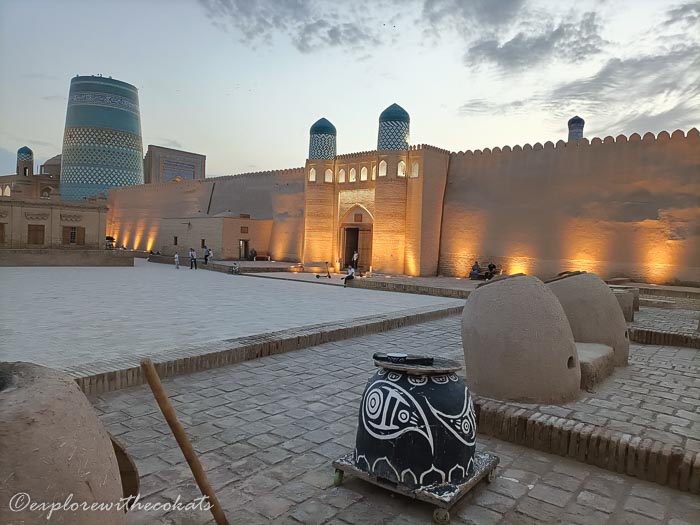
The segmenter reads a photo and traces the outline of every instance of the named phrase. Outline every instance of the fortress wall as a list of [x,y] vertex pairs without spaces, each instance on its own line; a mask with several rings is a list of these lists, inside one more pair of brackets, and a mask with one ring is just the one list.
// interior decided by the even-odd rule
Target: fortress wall
[[435,275],[438,270],[443,204],[449,163],[449,152],[430,146],[418,146],[422,152],[419,174],[419,179],[409,179],[409,183],[414,180],[421,180],[422,190],[422,214],[420,226],[421,245],[420,250],[420,275],[425,276]]
[[301,240],[303,236],[303,223],[304,191],[303,168],[219,177],[201,180],[142,185],[110,190],[107,234],[117,238],[117,244],[140,250],[160,250],[173,242],[170,238],[159,238],[162,218],[204,216],[213,216],[221,213],[248,214],[255,219],[274,219],[270,247],[255,247],[260,252],[268,251],[274,259],[299,261],[301,257]]
[[117,246],[125,245],[128,249],[144,250],[160,250],[157,242],[158,234],[161,229],[161,219],[168,217],[183,217],[199,215],[207,206],[211,188],[209,181],[185,181],[176,183],[152,184],[110,189],[108,199],[109,208],[106,234],[115,237]]
[[440,274],[465,276],[476,258],[483,264],[493,261],[502,264],[507,273],[524,272],[547,278],[561,271],[578,269],[596,272],[605,278],[622,275],[654,283],[675,282],[700,282],[700,135],[694,128],[685,136],[681,131],[651,135],[599,139],[529,145],[451,154],[444,204],[439,268]]

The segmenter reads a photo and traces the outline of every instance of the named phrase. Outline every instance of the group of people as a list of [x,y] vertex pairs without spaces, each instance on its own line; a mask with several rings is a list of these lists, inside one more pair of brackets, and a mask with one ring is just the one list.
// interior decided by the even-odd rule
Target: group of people
[[[482,270],[477,260],[473,265],[469,274],[469,278],[473,280],[479,279]],[[487,280],[491,280],[496,274],[497,265],[490,263],[487,267],[487,271],[485,272],[484,277]]]
[[[197,269],[197,254],[194,248],[190,248],[188,254],[190,262],[190,269]],[[208,260],[213,257],[213,251],[205,246],[204,249],[204,264],[208,264]],[[174,261],[176,269],[180,268],[179,254],[176,252],[174,255]]]

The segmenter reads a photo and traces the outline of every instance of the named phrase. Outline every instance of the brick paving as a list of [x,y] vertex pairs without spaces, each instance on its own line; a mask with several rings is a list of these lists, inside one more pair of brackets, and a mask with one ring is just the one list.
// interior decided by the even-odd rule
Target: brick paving
[[698,320],[700,316],[700,311],[684,309],[679,308],[669,309],[645,307],[641,307],[639,311],[635,313],[635,319],[631,326],[641,328],[669,332],[675,332],[690,335],[697,334]]
[[8,361],[20,360],[61,368],[131,356],[147,356],[191,346],[320,323],[333,322],[426,306],[463,305],[461,301],[445,298],[403,294],[389,294],[365,290],[324,286],[309,286],[292,282],[250,278],[209,271],[197,271],[135,259],[135,266],[122,268],[16,267],[0,269],[3,292],[0,296],[0,359]]
[[[454,317],[383,333],[314,347],[165,381],[165,386],[233,523],[429,523],[432,508],[349,478],[341,488],[333,487],[331,461],[353,448],[359,398],[373,367],[369,358],[374,351],[397,349],[456,357],[462,352],[458,318]],[[682,525],[700,523],[700,498],[580,463],[480,436],[481,447],[497,453],[501,459],[497,479],[490,485],[482,484],[453,510],[453,523],[609,523]],[[665,437],[673,435],[673,426],[692,431],[700,408],[688,402],[699,397],[697,374],[698,357],[683,349],[633,346],[633,365],[612,378],[610,393],[600,389],[568,407],[571,412],[604,417],[613,422],[618,413],[646,419],[637,423],[643,430],[657,430],[645,420],[664,426]],[[108,429],[122,441],[136,460],[142,479],[142,493],[148,501],[172,502],[178,495],[187,501],[199,494],[178,448],[146,387],[137,387],[95,397],[93,403]],[[212,522],[207,514],[161,515],[133,512],[128,518],[132,524],[159,523],[196,524]],[[621,407],[600,406],[604,397]],[[651,404],[671,410],[671,414],[652,410]],[[625,413],[624,407],[634,407],[641,415]],[[666,374],[662,379],[651,372]]]

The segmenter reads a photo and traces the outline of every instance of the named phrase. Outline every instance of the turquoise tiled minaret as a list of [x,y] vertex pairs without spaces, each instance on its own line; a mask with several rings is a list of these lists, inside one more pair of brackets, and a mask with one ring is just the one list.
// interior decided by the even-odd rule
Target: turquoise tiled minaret
[[332,160],[336,158],[336,136],[337,134],[335,126],[325,118],[321,118],[312,125],[310,129],[309,158],[311,160],[315,159]]
[[33,165],[34,161],[33,152],[28,146],[23,146],[17,150],[16,165],[16,173],[19,175],[24,175],[26,176],[33,175]]
[[379,150],[407,150],[409,146],[410,116],[402,107],[394,103],[383,111],[380,115],[377,148]]
[[578,116],[573,116],[568,122],[568,131],[569,129],[568,137],[568,141],[578,140],[583,138],[583,131],[585,122],[584,119]]
[[138,97],[138,91],[133,85],[114,79],[97,76],[76,76],[71,80],[63,144],[60,188],[62,200],[77,200],[106,192],[113,187],[130,186],[144,183],[143,166],[143,152]]

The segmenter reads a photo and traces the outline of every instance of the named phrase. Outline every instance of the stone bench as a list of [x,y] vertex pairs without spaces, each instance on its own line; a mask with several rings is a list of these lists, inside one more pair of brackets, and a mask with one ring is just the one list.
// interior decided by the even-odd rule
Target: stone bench
[[626,322],[634,322],[634,297],[633,293],[625,290],[621,290],[613,289],[613,293],[619,304],[621,308]]
[[580,388],[583,390],[589,390],[595,385],[611,375],[615,367],[615,362],[614,353],[612,347],[606,345],[595,343],[585,343],[575,342],[581,371],[581,383]]
[[640,305],[640,292],[639,288],[634,286],[616,285],[610,285],[611,290],[614,292],[619,290],[631,292],[634,298],[633,303],[634,311],[639,311]]

